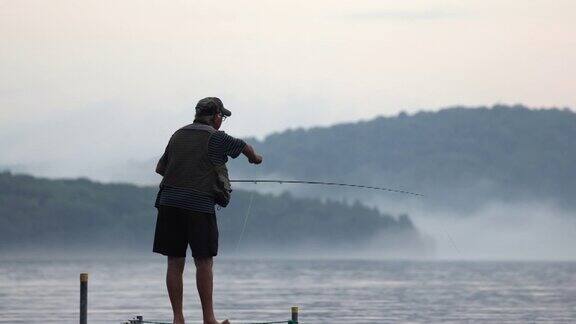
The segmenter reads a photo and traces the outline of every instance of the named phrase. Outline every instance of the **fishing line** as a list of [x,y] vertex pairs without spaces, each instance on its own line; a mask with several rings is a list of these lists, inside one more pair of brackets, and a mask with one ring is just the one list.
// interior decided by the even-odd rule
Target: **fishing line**
[[444,227],[444,230],[449,239],[452,244],[452,245],[459,255],[461,255],[461,253],[457,246],[456,245],[454,241],[447,230]]
[[251,196],[250,194],[250,199],[247,211],[245,216],[244,221],[241,232],[239,238],[237,242],[236,248],[236,252],[238,252],[239,247],[245,231],[245,229],[247,225],[248,218],[250,214],[254,198],[255,192],[256,191],[252,191]]

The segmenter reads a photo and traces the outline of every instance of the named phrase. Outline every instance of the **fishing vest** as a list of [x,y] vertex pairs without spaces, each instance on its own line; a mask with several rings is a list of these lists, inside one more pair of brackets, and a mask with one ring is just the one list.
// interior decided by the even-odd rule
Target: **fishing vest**
[[[213,197],[219,205],[225,207],[228,202],[231,190],[228,178],[228,171],[225,164],[219,165],[214,165],[210,160],[208,156],[208,144],[211,137],[216,131],[212,126],[203,124],[195,123],[183,127],[176,131],[171,138],[168,147],[168,159],[165,172],[160,185],[164,185],[191,189]],[[228,194],[227,198],[221,196]]]

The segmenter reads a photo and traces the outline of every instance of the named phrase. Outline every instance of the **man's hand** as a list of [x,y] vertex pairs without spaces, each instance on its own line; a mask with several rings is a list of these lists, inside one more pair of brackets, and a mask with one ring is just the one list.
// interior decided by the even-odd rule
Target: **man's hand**
[[255,152],[252,146],[248,144],[247,143],[242,152],[248,159],[248,161],[252,164],[258,164],[262,163],[262,156],[256,153]]
[[249,162],[253,164],[258,164],[262,163],[262,156],[257,154],[255,154],[254,157],[254,159],[250,159],[249,157]]

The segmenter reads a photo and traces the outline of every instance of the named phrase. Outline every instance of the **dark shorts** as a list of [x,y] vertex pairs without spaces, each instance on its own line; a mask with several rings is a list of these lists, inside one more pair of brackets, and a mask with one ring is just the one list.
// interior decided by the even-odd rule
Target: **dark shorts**
[[218,245],[218,232],[216,214],[203,213],[175,207],[167,206],[159,206],[154,239],[153,251],[167,256],[180,257],[185,257],[188,245],[191,247],[193,258],[212,257],[217,255]]

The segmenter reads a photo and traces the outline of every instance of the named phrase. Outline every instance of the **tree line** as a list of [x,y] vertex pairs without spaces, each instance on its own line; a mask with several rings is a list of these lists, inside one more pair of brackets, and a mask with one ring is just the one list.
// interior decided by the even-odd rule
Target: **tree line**
[[[134,248],[144,250],[151,250],[156,214],[154,203],[158,187],[126,184],[106,184],[84,179],[63,179],[53,180],[2,171],[0,175],[0,246],[4,248],[81,246]],[[358,203],[350,204],[344,202],[297,198],[287,193],[275,195],[236,190],[229,207],[218,211],[221,245],[226,250],[235,249],[244,224],[249,202],[253,201],[251,210],[242,240],[242,249],[276,248],[303,245],[316,245],[326,247],[336,247],[340,244],[350,245],[362,243],[382,234],[399,237],[412,244],[421,244],[419,234],[407,215],[388,215]]]

